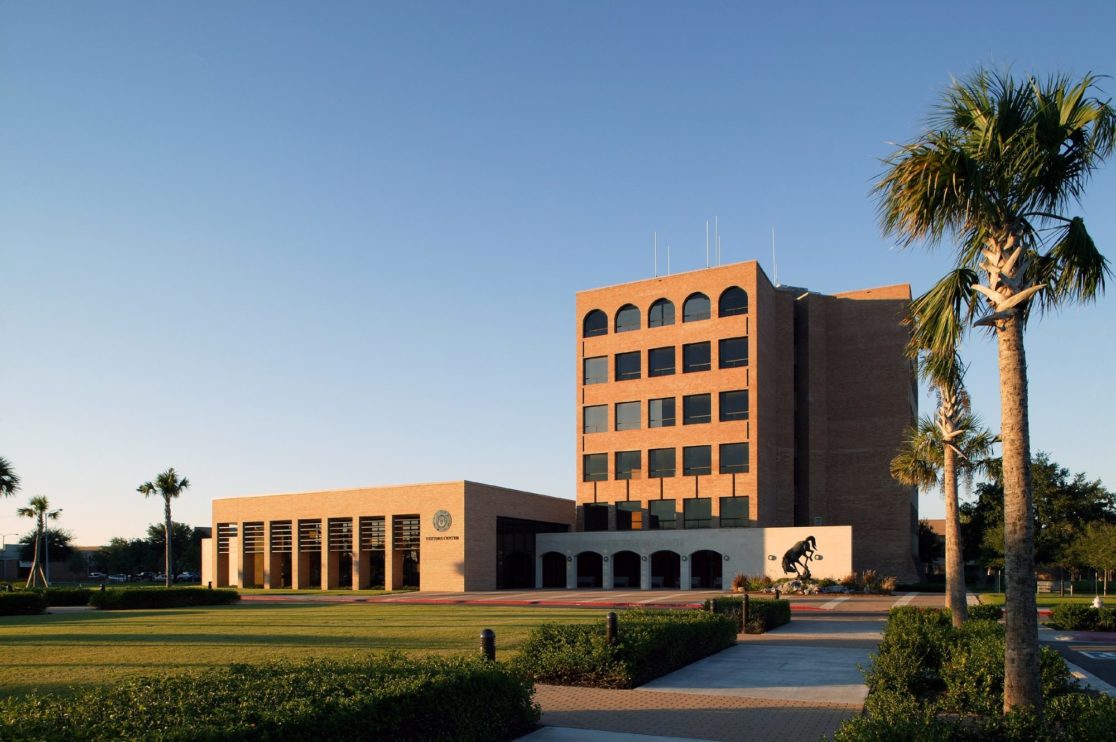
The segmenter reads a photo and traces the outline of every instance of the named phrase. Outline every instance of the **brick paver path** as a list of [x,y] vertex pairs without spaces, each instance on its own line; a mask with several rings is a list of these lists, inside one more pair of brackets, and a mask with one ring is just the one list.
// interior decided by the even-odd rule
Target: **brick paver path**
[[758,742],[794,739],[817,740],[823,735],[832,735],[841,722],[858,714],[862,707],[830,704],[752,699],[748,698],[634,690],[623,690],[537,685],[536,698],[543,710],[541,724],[552,726],[724,741],[751,740]]

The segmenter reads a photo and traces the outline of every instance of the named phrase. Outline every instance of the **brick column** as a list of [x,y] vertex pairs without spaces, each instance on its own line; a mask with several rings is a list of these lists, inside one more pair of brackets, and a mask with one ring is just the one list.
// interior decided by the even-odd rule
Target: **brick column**
[[262,587],[266,590],[271,589],[271,574],[272,570],[271,561],[272,554],[271,547],[271,536],[270,532],[271,522],[265,519],[263,526],[263,553],[257,556],[262,559],[263,564],[262,575]]

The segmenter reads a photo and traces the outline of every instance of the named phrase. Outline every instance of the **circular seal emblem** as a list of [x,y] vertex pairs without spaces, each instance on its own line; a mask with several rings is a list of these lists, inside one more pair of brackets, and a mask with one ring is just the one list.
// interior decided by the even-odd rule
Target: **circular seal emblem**
[[445,510],[438,510],[433,517],[433,524],[435,529],[440,532],[444,532],[450,528],[452,524],[452,518],[449,512]]

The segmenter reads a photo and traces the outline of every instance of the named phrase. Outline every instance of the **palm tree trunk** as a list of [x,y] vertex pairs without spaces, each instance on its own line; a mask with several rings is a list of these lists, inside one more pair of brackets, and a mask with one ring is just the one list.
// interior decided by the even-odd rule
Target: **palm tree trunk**
[[172,547],[171,543],[172,523],[170,498],[165,496],[165,587],[171,587],[172,581]]
[[963,559],[960,536],[960,524],[958,500],[956,453],[950,445],[946,444],[943,450],[943,488],[945,503],[945,531],[947,599],[947,606],[951,612],[953,626],[958,627],[967,619],[967,609]]
[[1001,395],[1001,425],[1004,498],[1005,622],[1006,627],[1005,660],[1004,711],[1029,707],[1041,713],[1042,704],[1040,676],[1034,549],[1034,529],[1030,463],[1027,377],[1021,312],[1016,308],[997,330]]
[[37,585],[37,577],[39,570],[39,553],[42,531],[41,527],[37,526],[33,552],[33,559],[27,582],[24,586],[29,588]]

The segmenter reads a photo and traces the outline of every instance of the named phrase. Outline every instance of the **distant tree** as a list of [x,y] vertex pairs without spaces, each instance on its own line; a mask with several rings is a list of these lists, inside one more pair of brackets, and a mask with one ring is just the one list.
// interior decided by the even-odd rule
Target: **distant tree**
[[918,528],[918,540],[919,558],[922,563],[928,566],[932,565],[936,560],[943,557],[945,553],[944,539],[936,533],[925,519],[919,521]]
[[17,512],[19,516],[33,519],[36,523],[34,549],[31,570],[26,585],[27,587],[38,586],[49,587],[49,581],[44,570],[41,558],[45,536],[47,520],[57,520],[62,509],[51,510],[47,497],[39,495],[31,498],[28,506],[19,508]]
[[99,550],[95,559],[96,563],[108,574],[121,574],[132,575],[148,569],[150,563],[157,560],[152,560],[150,544],[146,540],[115,537],[110,540],[108,544]]
[[[52,562],[65,562],[73,555],[74,551],[72,533],[66,530],[48,527],[44,532],[45,556],[49,555]],[[23,561],[33,561],[34,557],[35,540],[37,535],[36,531],[32,530],[20,538],[19,542],[21,546],[19,558]]]
[[164,565],[166,581],[165,586],[170,587],[173,580],[173,572],[172,553],[173,539],[171,535],[172,527],[171,500],[177,497],[191,485],[186,477],[179,479],[173,467],[158,475],[154,483],[147,482],[138,486],[137,491],[147,497],[154,495],[160,496],[164,501],[164,540],[165,556]]
[[1104,594],[1108,595],[1108,586],[1109,572],[1116,569],[1116,524],[1100,521],[1095,521],[1088,524],[1083,531],[1074,541],[1070,549],[1074,559],[1079,563],[1100,571],[1104,576]]
[[[174,522],[172,526],[172,551],[173,557],[172,576],[192,567],[196,559],[191,559],[190,553],[194,540],[194,528],[184,523]],[[156,523],[148,526],[146,540],[152,552],[156,553],[165,552],[165,528],[163,524]]]
[[13,496],[20,489],[20,479],[15,473],[7,459],[0,456],[0,497],[6,497]]

